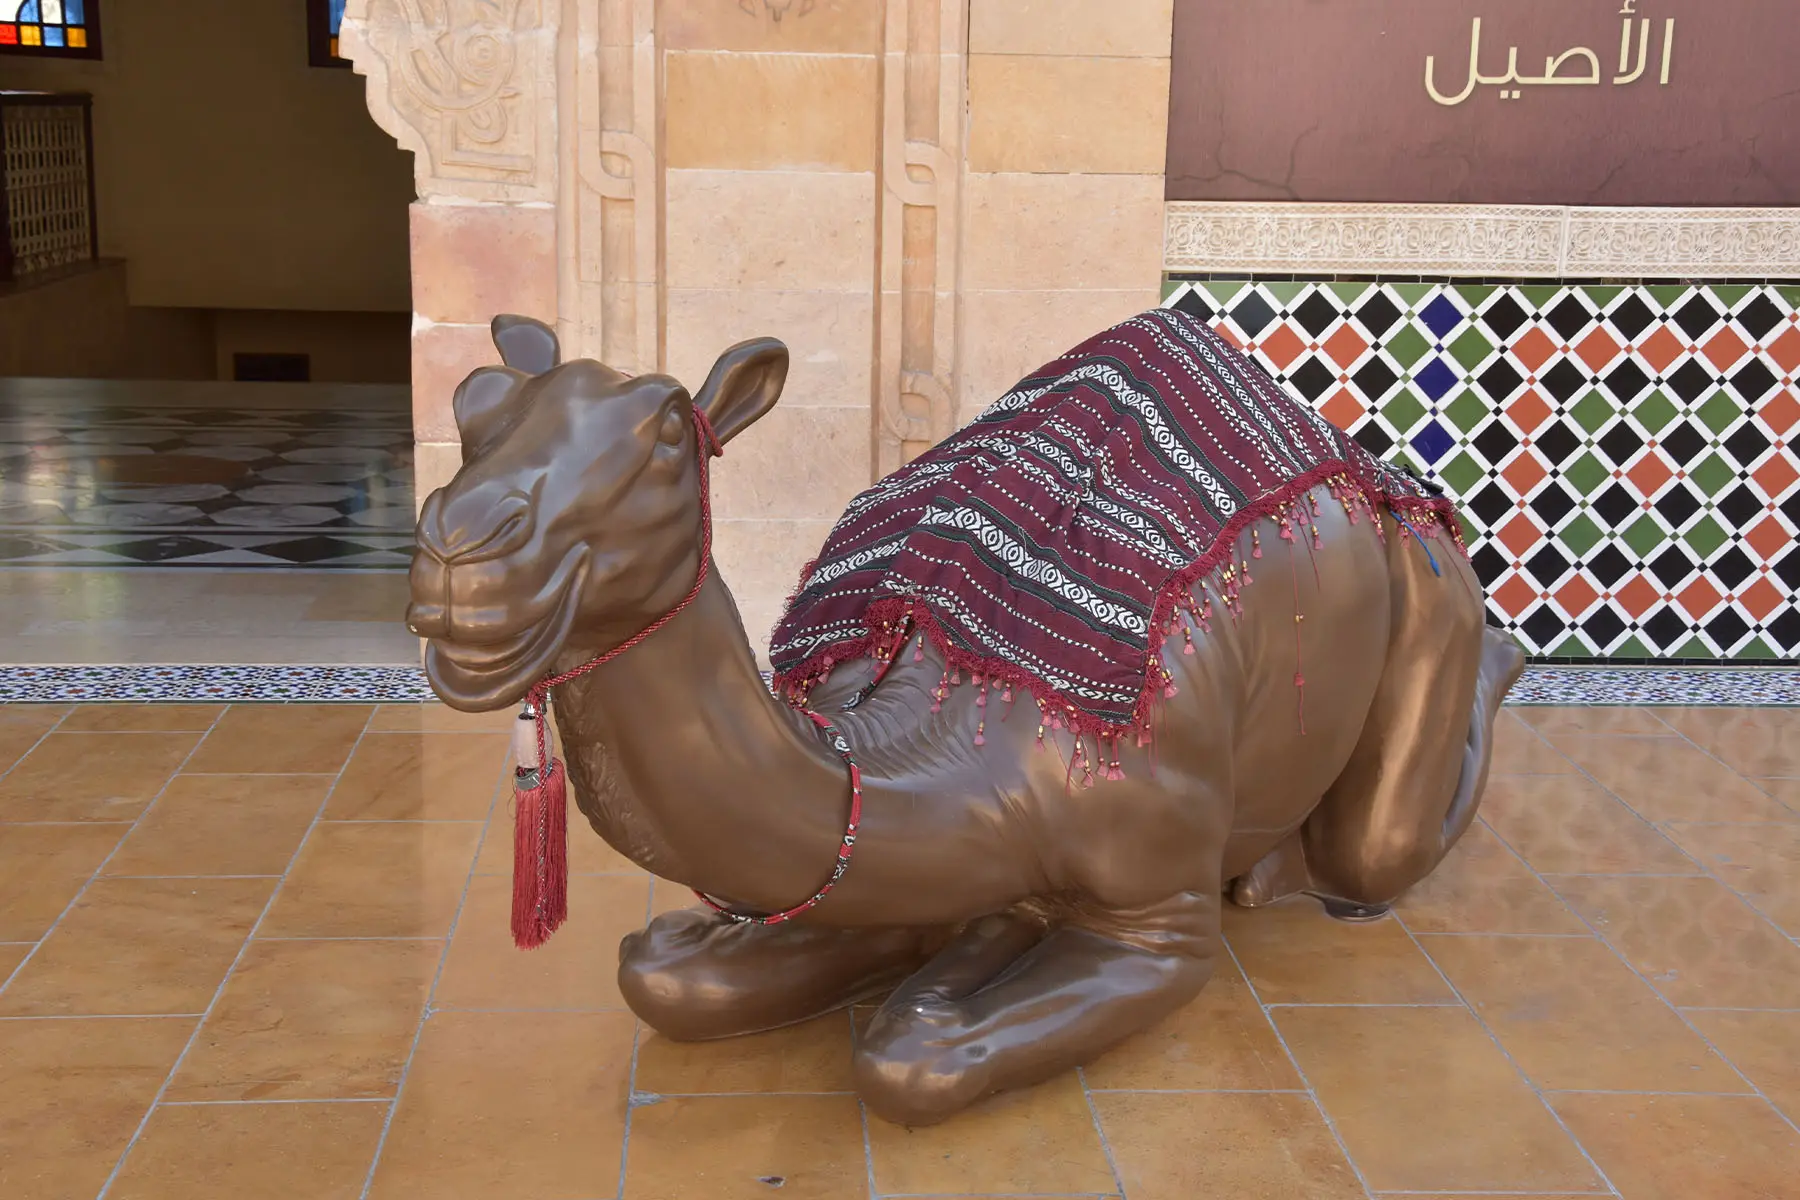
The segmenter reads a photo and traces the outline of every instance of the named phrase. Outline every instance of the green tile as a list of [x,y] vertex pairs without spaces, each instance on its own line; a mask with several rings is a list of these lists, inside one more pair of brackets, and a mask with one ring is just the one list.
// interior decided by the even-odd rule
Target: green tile
[[1658,388],[1633,404],[1630,414],[1652,434],[1658,433],[1680,415],[1676,404]]
[[1449,290],[1462,300],[1466,308],[1473,312],[1488,300],[1498,289],[1493,285],[1456,283]]
[[1241,281],[1208,281],[1200,285],[1217,306],[1227,305],[1251,284]]
[[1404,369],[1410,369],[1431,347],[1432,343],[1426,339],[1414,325],[1407,324],[1384,343],[1384,350]]
[[1464,390],[1444,410],[1445,414],[1457,428],[1466,433],[1472,433],[1489,419],[1493,411],[1488,403],[1472,391]]
[[1608,306],[1626,290],[1623,286],[1606,285],[1586,287],[1578,289],[1589,301],[1597,307],[1603,309]]
[[1570,409],[1571,416],[1589,435],[1596,434],[1608,424],[1618,412],[1613,403],[1597,390],[1592,390]]
[[1451,354],[1467,371],[1472,371],[1494,354],[1494,345],[1479,326],[1472,326],[1453,342],[1449,348]]
[[1340,281],[1327,284],[1327,290],[1340,301],[1343,306],[1347,308],[1358,305],[1371,289],[1379,285],[1366,282],[1347,282]]
[[1755,285],[1733,284],[1716,284],[1703,289],[1726,308],[1735,308],[1753,289]]
[[1745,405],[1726,391],[1718,391],[1697,409],[1696,414],[1704,425],[1716,435],[1721,435],[1745,416]]
[[1691,529],[1681,537],[1702,559],[1709,559],[1715,551],[1725,544],[1729,536],[1711,514],[1703,514]]
[[1736,660],[1768,660],[1782,657],[1764,638],[1758,637],[1753,639],[1731,656]]
[[1641,557],[1661,546],[1670,536],[1664,531],[1652,515],[1646,513],[1634,521],[1622,534],[1622,540]]
[[1654,302],[1665,310],[1678,305],[1683,298],[1687,296],[1691,289],[1687,285],[1675,284],[1650,285],[1646,290]]
[[1188,289],[1188,285],[1183,282],[1176,281],[1165,275],[1163,279],[1161,294],[1161,304],[1166,307],[1176,296]]
[[1578,511],[1557,534],[1557,539],[1579,557],[1584,555],[1604,539],[1604,533],[1587,513]]
[[1693,658],[1708,659],[1714,657],[1713,651],[1698,637],[1694,635],[1668,652],[1668,658]]
[[1549,652],[1548,657],[1555,658],[1583,658],[1592,656],[1596,651],[1579,635],[1570,635],[1557,645]]
[[1611,473],[1591,452],[1583,452],[1581,456],[1563,470],[1564,478],[1573,485],[1579,495],[1591,497],[1597,495],[1611,479]]
[[1689,470],[1689,478],[1709,497],[1716,496],[1736,481],[1736,471],[1715,452]]
[[1475,526],[1465,513],[1458,512],[1456,516],[1461,530],[1464,545],[1472,547],[1483,531]]
[[1279,302],[1281,306],[1290,308],[1302,293],[1313,285],[1306,281],[1277,281],[1264,283],[1263,288]]
[[1461,451],[1453,458],[1438,468],[1439,476],[1457,498],[1469,495],[1486,477],[1484,469],[1465,451]]
[[1429,409],[1409,386],[1396,389],[1377,409],[1381,416],[1394,430],[1402,435],[1410,434]]
[[1608,657],[1623,659],[1644,659],[1661,657],[1640,640],[1636,634],[1632,634],[1614,650],[1609,653]]
[[1522,286],[1517,290],[1528,307],[1541,311],[1553,304],[1556,297],[1562,292],[1566,290],[1562,284],[1534,284]]
[[1788,306],[1800,309],[1800,285],[1784,285],[1775,286],[1775,291]]

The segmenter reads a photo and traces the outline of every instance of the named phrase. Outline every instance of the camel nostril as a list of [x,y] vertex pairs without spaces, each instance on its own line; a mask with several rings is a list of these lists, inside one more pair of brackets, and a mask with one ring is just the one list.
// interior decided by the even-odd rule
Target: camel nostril
[[420,548],[446,565],[501,557],[528,543],[534,531],[529,502],[521,496],[490,506],[482,505],[479,512],[470,512],[471,505],[461,506],[463,511],[452,513],[449,505],[428,506],[418,523],[417,538]]

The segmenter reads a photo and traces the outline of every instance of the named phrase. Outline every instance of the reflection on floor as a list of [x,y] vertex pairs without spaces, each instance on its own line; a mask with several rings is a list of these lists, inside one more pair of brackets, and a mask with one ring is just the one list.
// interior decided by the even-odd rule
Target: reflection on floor
[[1522,708],[1504,714],[1484,817],[1442,869],[1383,923],[1330,923],[1309,903],[1226,915],[1228,953],[1200,1001],[1089,1067],[935,1129],[907,1132],[863,1117],[846,1074],[858,1013],[735,1043],[677,1046],[641,1029],[621,1007],[613,976],[618,936],[689,897],[648,879],[577,827],[572,924],[544,949],[520,956],[507,942],[506,714],[470,719],[433,706],[0,706],[0,880],[0,1192],[10,1200],[264,1197],[664,1198],[1081,1195],[1167,1200],[1228,1196],[1306,1200],[1457,1193],[1731,1200],[1793,1196],[1800,1152],[1800,710]]
[[406,388],[368,386],[133,382],[0,379],[0,602],[13,617],[0,632],[0,663],[416,662],[416,644],[401,628],[413,519],[411,419]]

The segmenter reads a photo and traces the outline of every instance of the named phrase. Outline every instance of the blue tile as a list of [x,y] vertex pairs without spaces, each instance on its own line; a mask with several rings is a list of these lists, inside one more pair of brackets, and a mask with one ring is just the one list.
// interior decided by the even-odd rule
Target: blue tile
[[1432,402],[1440,401],[1446,394],[1460,382],[1460,375],[1441,358],[1435,358],[1415,376],[1415,382]]
[[1440,341],[1445,339],[1449,333],[1464,321],[1464,315],[1447,294],[1441,293],[1420,312],[1420,319],[1436,336]]
[[1411,446],[1429,463],[1434,464],[1440,460],[1455,447],[1455,438],[1434,418],[1411,439]]

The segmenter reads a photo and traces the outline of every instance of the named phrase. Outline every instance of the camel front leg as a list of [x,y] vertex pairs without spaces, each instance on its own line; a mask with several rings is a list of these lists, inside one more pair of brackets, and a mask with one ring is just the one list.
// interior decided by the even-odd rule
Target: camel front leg
[[857,1090],[872,1111],[887,1120],[912,1127],[933,1124],[990,1095],[1037,1083],[1082,1064],[1189,1002],[1209,979],[1219,944],[1219,896],[1186,893],[1153,908],[1130,913],[1111,913],[1044,931],[1027,917],[1009,914],[976,921],[931,962],[892,992],[859,1040],[854,1062]]
[[685,909],[662,914],[621,942],[618,982],[628,1006],[655,1031],[677,1041],[704,1041],[760,1032],[795,1024],[885,993],[932,957],[945,942],[949,931],[927,928],[836,928],[797,923],[768,926],[735,923],[703,909]]

